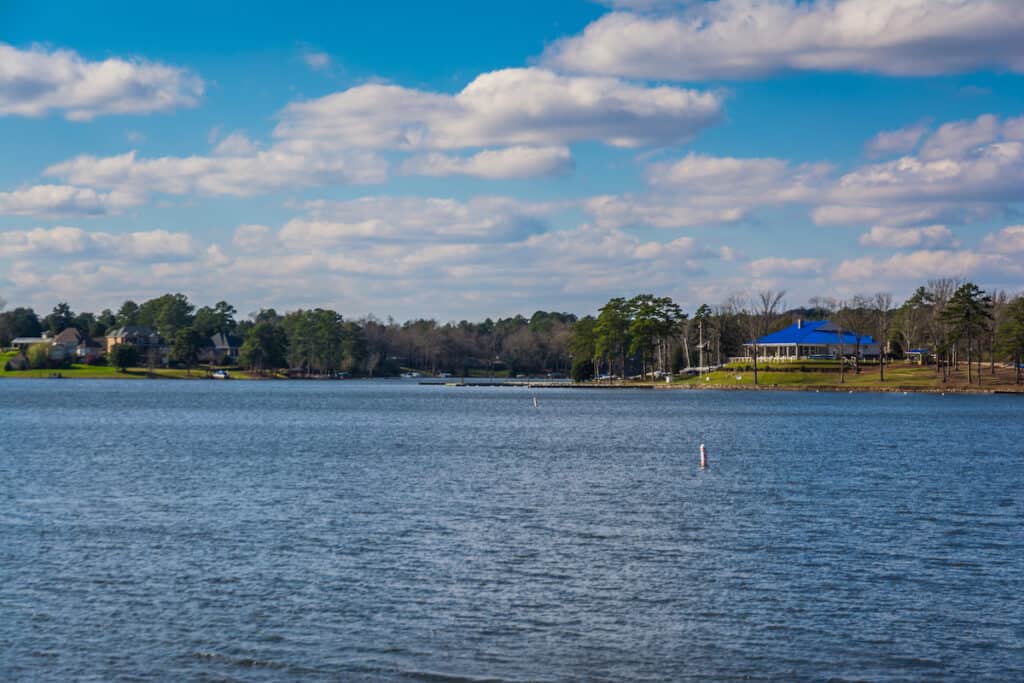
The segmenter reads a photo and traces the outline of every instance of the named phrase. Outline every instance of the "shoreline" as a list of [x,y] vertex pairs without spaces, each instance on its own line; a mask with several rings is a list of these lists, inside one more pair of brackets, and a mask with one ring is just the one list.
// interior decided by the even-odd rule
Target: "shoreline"
[[[418,381],[416,385],[455,388],[477,387],[484,388],[489,387],[543,389],[616,390],[695,391],[719,391],[831,393],[896,393],[986,395],[1024,395],[1024,385],[971,386],[912,386],[895,384],[890,386],[811,385],[747,384],[742,385],[679,383],[620,383],[610,384],[517,380],[502,381],[485,378],[475,381],[470,377],[470,381],[437,379]],[[398,382],[403,378],[373,377],[340,379],[311,377],[307,378],[269,377],[251,376],[240,373],[226,380],[194,375],[190,377],[159,374],[147,375],[143,373],[80,375],[75,374],[55,376],[30,375],[20,376],[5,372],[0,380],[128,380],[210,381],[219,382],[239,381],[248,382],[298,382],[321,381],[349,382],[353,381]]]

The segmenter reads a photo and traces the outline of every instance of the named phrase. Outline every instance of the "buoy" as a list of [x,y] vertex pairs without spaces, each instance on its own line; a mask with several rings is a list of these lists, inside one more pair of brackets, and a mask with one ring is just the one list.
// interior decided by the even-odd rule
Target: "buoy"
[[708,465],[707,463],[707,459],[705,446],[702,442],[700,445],[700,469],[706,469]]
[[536,397],[533,397],[533,405],[535,408],[539,407],[538,401]]

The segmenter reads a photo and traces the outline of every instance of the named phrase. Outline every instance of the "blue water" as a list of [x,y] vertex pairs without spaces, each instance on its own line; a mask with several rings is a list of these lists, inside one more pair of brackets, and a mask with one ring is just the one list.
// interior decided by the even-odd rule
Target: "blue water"
[[[1024,400],[1010,396],[550,390],[426,387],[404,382],[209,382],[0,381],[0,680],[182,680],[561,681],[565,680],[810,681],[1024,681]],[[697,468],[700,441],[708,443],[710,470]]]

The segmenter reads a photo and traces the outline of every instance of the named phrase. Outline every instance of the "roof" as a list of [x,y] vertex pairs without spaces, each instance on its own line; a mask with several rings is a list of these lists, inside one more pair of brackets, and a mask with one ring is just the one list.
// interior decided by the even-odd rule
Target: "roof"
[[77,328],[69,327],[62,331],[53,338],[53,343],[66,344],[77,344],[85,337]]
[[155,330],[147,326],[129,325],[120,327],[108,332],[107,337],[119,338],[130,337],[148,337],[156,334]]
[[209,338],[215,348],[219,349],[240,348],[244,340],[236,336],[222,333],[218,333]]
[[[828,320],[820,321],[799,321],[782,330],[757,339],[757,345],[819,345],[840,344],[839,328]],[[858,344],[865,345],[877,343],[870,335],[859,335],[855,332],[843,329],[842,336],[842,343],[854,346]]]

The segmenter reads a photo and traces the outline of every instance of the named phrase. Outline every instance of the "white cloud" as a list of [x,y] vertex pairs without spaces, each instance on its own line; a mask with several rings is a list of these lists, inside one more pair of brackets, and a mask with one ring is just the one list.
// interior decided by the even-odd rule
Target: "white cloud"
[[246,157],[255,155],[258,151],[259,146],[244,134],[236,130],[218,142],[214,148],[213,153],[216,156],[227,157]]
[[312,50],[303,51],[302,57],[305,64],[311,69],[315,71],[323,71],[330,68],[332,61],[330,55],[325,52]]
[[[248,196],[291,186],[371,184],[385,181],[389,165],[374,150],[429,151],[499,146],[503,149],[485,149],[465,158],[432,154],[407,160],[406,171],[431,175],[469,174],[487,178],[518,178],[566,172],[572,163],[565,143],[581,140],[598,140],[617,147],[682,142],[721,118],[723,100],[719,94],[667,87],[649,88],[610,78],[570,78],[540,69],[510,69],[482,74],[455,96],[371,83],[318,99],[286,106],[274,134],[277,142],[265,149],[238,131],[219,141],[212,156],[138,158],[135,152],[109,157],[80,156],[49,167],[45,173],[82,186],[114,189],[140,196],[150,192]],[[212,130],[211,143],[220,136],[219,128]]]
[[925,123],[919,123],[911,126],[889,131],[880,132],[865,144],[865,151],[869,157],[876,158],[894,153],[902,154],[910,152],[915,149],[922,136],[926,133],[928,128]]
[[1024,254],[1024,225],[1013,225],[985,236],[982,242],[982,249],[989,252],[994,252],[1004,254]]
[[141,203],[141,198],[129,192],[116,191],[107,193],[100,193],[92,189],[63,185],[38,185],[7,192],[0,192],[0,214],[50,217],[83,216],[96,216],[120,213],[124,209]]
[[0,42],[0,115],[42,116],[54,111],[61,111],[68,120],[87,121],[101,115],[114,114],[141,114],[194,106],[203,94],[204,84],[200,78],[184,69],[147,61],[110,58],[100,61],[90,61],[69,50],[51,50],[38,46],[23,50]]
[[279,238],[288,244],[339,244],[353,241],[392,242],[445,242],[470,241],[478,242],[515,241],[549,229],[544,217],[559,207],[554,205],[526,203],[503,197],[478,197],[465,202],[444,198],[390,197],[383,196],[332,202],[319,201],[307,203],[309,217],[290,220],[280,231]]
[[812,201],[818,197],[831,169],[827,164],[803,164],[794,166],[781,159],[717,157],[691,153],[677,161],[653,163],[648,167],[647,178],[649,190],[646,194],[594,197],[584,203],[585,208],[600,225],[617,227],[642,224],[666,228],[676,228],[733,222],[741,220],[757,207]]
[[493,179],[525,178],[558,175],[568,172],[573,166],[571,155],[567,147],[533,147],[518,146],[500,149],[485,150],[468,157],[463,157],[439,153],[432,153],[410,157],[401,166],[402,173],[412,175],[440,176],[467,175]]
[[836,280],[856,281],[883,280],[899,282],[923,282],[932,278],[945,277],[974,278],[982,281],[1010,277],[1019,279],[1024,273],[1024,268],[1019,261],[1002,255],[980,253],[968,250],[921,250],[908,253],[897,253],[886,259],[866,257],[842,261],[835,270]]
[[543,62],[571,71],[641,78],[684,80],[746,78],[783,70],[840,71],[865,72],[899,76],[947,74],[986,68],[1024,72],[1024,18],[1018,0],[810,0],[718,0],[713,2],[688,4],[677,14],[650,16],[627,12],[611,12],[587,26],[582,34],[557,41],[545,53]]
[[845,174],[823,192],[813,216],[817,224],[855,224],[872,223],[891,226],[923,225],[944,222],[961,222],[980,217],[988,217],[1005,211],[1009,205],[1024,200],[1024,140],[1017,137],[1024,129],[1015,118],[1002,121],[992,115],[984,115],[972,121],[953,122],[942,126],[922,143],[920,153],[881,163],[865,165]]
[[620,147],[678,143],[692,138],[697,132],[719,121],[722,115],[722,95],[667,86],[647,87],[605,77],[568,77],[535,67],[494,71],[481,74],[455,96],[375,83],[363,85],[309,101],[294,103],[284,109],[274,135],[281,139],[326,140],[349,146],[406,150],[435,150],[498,146],[556,146],[582,140],[594,140]]
[[238,249],[244,251],[255,251],[268,246],[271,242],[271,229],[267,226],[256,224],[245,224],[238,227],[234,232],[232,240],[233,245]]
[[768,257],[755,260],[750,263],[750,270],[752,275],[758,278],[783,276],[797,278],[816,277],[821,275],[824,265],[824,260],[815,258],[794,258]]
[[[135,151],[111,157],[80,156],[45,169],[47,175],[63,178],[75,184],[103,188],[114,188],[136,195],[157,192],[176,194],[198,193],[209,195],[249,196],[291,186],[370,184],[383,182],[387,175],[387,163],[372,152],[357,150],[332,150],[325,145],[306,144],[299,142],[282,142],[269,149],[238,156],[137,158]],[[237,139],[224,152],[239,151]]]
[[32,255],[47,258],[91,255],[100,258],[124,258],[145,260],[182,258],[192,255],[196,248],[191,235],[187,233],[174,233],[162,230],[143,231],[117,234],[99,231],[86,231],[76,227],[59,226],[52,228],[35,228],[30,230],[0,232],[0,256],[19,256]]
[[918,247],[931,248],[952,246],[954,243],[952,230],[942,225],[934,225],[918,228],[898,228],[883,226],[873,226],[869,232],[860,235],[859,242],[862,246],[888,248],[907,248]]
[[1000,131],[1000,124],[997,116],[985,114],[972,121],[961,121],[944,124],[927,139],[921,149],[919,155],[924,160],[934,160],[948,158],[959,158],[972,151],[996,140]]

